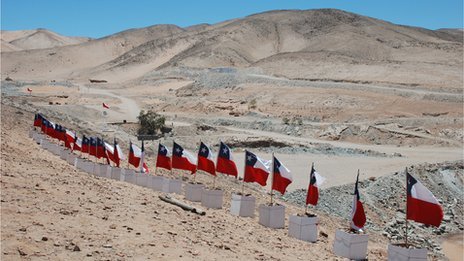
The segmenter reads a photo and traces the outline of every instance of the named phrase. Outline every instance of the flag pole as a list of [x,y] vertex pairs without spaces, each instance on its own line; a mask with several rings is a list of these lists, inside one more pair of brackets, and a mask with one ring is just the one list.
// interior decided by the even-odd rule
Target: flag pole
[[[245,182],[244,180],[245,176],[246,164],[246,149],[245,152],[245,157],[244,168],[242,182],[241,191],[241,195],[244,196],[245,196],[244,193],[244,186]],[[237,172],[237,176],[238,178],[238,174]]]
[[131,146],[131,140],[130,142],[129,146],[130,144],[129,153],[127,159],[127,169],[130,169],[129,159],[130,157],[130,150],[132,149]]
[[408,209],[407,195],[408,189],[408,174],[407,167],[405,168],[406,184],[406,198],[405,203],[406,201],[405,207],[406,211],[405,216],[405,245],[407,249],[408,247],[408,217],[407,219]]
[[[197,171],[193,174],[194,176],[193,181],[194,185],[196,181],[196,178],[198,171]],[[197,166],[198,168],[199,160],[199,156],[197,153]],[[201,148],[201,144],[202,142],[200,138],[200,140],[200,146]]]
[[273,190],[274,174],[274,152],[272,153],[271,170],[271,194],[270,196],[271,200],[270,204],[272,207],[273,203]]

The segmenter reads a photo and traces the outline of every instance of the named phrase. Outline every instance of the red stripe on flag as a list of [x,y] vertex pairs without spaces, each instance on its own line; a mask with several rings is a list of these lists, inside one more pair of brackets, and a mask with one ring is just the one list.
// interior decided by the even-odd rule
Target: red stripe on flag
[[439,227],[443,218],[443,211],[440,205],[435,204],[408,196],[407,199],[407,219],[413,220],[417,222],[438,227]]

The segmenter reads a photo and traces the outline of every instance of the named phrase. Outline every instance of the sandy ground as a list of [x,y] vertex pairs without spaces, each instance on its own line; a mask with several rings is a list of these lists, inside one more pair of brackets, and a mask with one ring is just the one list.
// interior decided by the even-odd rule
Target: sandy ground
[[[258,224],[258,218],[240,218],[230,215],[228,211],[230,192],[239,190],[240,186],[221,179],[216,183],[226,189],[225,208],[221,210],[207,210],[206,216],[198,216],[158,200],[160,193],[121,182],[94,177],[76,170],[55,156],[43,150],[27,136],[33,114],[21,112],[8,106],[2,106],[2,174],[1,178],[2,190],[2,260],[16,260],[20,258],[28,260],[39,260],[58,259],[62,260],[77,259],[144,260],[148,259],[169,260],[225,260],[242,260],[246,259],[269,260],[295,260],[308,259],[312,260],[329,259],[338,260],[330,253],[335,229],[346,225],[346,221],[320,214],[321,220],[320,231],[327,233],[317,243],[309,244],[288,237],[286,229],[268,229]],[[369,258],[380,259],[385,256],[385,247],[386,243],[382,237],[372,235],[369,244]],[[264,204],[270,198],[251,187],[246,188]],[[287,204],[287,214],[303,212],[301,209]],[[207,183],[211,183],[211,177],[200,175],[198,179]]]

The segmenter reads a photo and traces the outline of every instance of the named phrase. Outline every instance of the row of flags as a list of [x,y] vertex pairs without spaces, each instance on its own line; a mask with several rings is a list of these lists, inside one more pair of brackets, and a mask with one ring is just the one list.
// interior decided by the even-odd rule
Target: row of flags
[[[159,143],[156,164],[156,168],[163,168],[168,170],[177,169],[189,171],[194,175],[198,169],[215,176],[217,172],[238,178],[238,171],[230,148],[221,141],[219,146],[219,150],[215,162],[212,151],[205,143],[200,142],[197,158],[177,143],[173,141],[172,154],[165,145]],[[99,159],[104,158],[108,164],[111,160],[118,168],[125,157],[115,138],[112,145],[99,138],[87,137],[83,134],[82,139],[77,137],[76,133],[48,120],[38,112],[35,116],[33,126],[40,127],[43,133],[64,143],[67,148],[89,154]],[[272,174],[271,190],[279,191],[283,195],[293,180],[290,170],[285,166],[272,154],[272,161],[267,161],[260,158],[252,152],[245,150],[245,164],[243,182],[255,182],[262,186],[267,186],[268,177]],[[429,190],[406,171],[407,179],[407,219],[429,225],[439,226],[443,218],[443,210],[438,201]],[[365,212],[360,197],[358,188],[359,170],[356,179],[351,216],[351,229],[362,230],[366,222]],[[310,173],[310,179],[306,199],[306,205],[317,206],[319,197],[319,190],[325,179],[316,170],[313,163]],[[149,169],[145,161],[145,150],[143,140],[141,149],[130,141],[128,163],[139,169],[143,173],[149,173]]]

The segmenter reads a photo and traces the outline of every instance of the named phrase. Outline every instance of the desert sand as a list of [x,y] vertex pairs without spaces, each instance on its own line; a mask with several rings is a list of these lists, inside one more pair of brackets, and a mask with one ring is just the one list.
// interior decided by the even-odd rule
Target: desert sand
[[[103,136],[107,141],[116,137],[127,154],[129,140],[136,141],[137,119],[140,110],[153,110],[163,115],[172,131],[156,141],[147,143],[148,163],[153,171],[158,141],[170,147],[173,140],[196,154],[200,140],[210,145],[216,153],[221,140],[231,145],[241,176],[245,148],[268,160],[272,152],[291,170],[294,180],[287,192],[307,189],[310,166],[314,162],[319,173],[328,179],[321,188],[326,189],[353,184],[358,168],[361,180],[373,180],[403,171],[405,167],[463,160],[463,65],[462,30],[432,30],[403,26],[338,10],[320,10],[267,12],[216,24],[182,28],[172,25],[157,25],[145,28],[129,30],[98,39],[70,39],[45,30],[2,32],[2,124],[2,259],[114,259],[214,260],[218,259],[299,260],[338,260],[331,252],[335,229],[347,227],[347,219],[323,210],[315,210],[321,219],[319,241],[311,245],[288,237],[286,229],[272,230],[258,224],[257,218],[240,218],[229,215],[230,193],[240,191],[240,183],[228,177],[218,177],[218,183],[226,192],[223,210],[207,210],[206,216],[197,216],[160,201],[158,197],[161,193],[120,182],[98,178],[79,171],[41,148],[27,137],[35,112],[41,112],[48,118],[82,134]],[[368,258],[374,260],[386,259],[386,249],[389,239],[378,231],[370,230]],[[462,240],[450,238],[440,251],[436,246],[428,251],[431,259],[457,258],[462,250]],[[462,215],[458,212],[455,225],[442,234],[429,231],[433,240],[442,241],[452,234],[462,234]],[[263,203],[269,200],[268,189],[250,183],[246,189]],[[279,200],[286,208],[288,226],[288,215],[303,211],[303,207]],[[211,186],[212,178],[202,172],[197,179]],[[366,206],[368,213],[374,215],[374,206]],[[103,80],[107,83],[90,83],[89,79]],[[385,215],[395,217],[395,210],[388,210]],[[372,219],[376,226],[386,225],[379,220]],[[461,199],[453,207],[462,208]],[[462,169],[453,174],[463,177]],[[102,108],[104,101],[111,109]],[[347,194],[348,206],[352,196]]]

